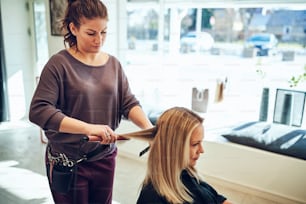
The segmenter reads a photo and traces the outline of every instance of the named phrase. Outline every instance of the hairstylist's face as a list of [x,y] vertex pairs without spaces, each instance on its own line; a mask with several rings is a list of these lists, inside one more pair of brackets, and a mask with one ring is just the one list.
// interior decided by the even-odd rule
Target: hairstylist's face
[[201,153],[204,153],[204,149],[202,145],[202,143],[204,136],[204,129],[202,124],[201,124],[197,126],[197,127],[192,133],[190,140],[190,166],[195,166],[196,164],[196,162],[199,158]]
[[92,19],[81,18],[80,23],[80,29],[76,28],[72,23],[71,26],[70,24],[72,33],[76,36],[77,40],[77,42],[78,50],[85,53],[95,53],[99,52],[101,47],[104,43],[106,37],[107,27],[107,19],[96,18]]

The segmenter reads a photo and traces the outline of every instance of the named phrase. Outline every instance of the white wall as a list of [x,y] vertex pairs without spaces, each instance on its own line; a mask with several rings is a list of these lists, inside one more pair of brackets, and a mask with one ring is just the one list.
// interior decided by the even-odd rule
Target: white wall
[[21,1],[19,0],[1,0],[1,14],[3,25],[3,32],[5,56],[5,60],[7,69],[8,89],[9,112],[11,120],[17,120],[27,116],[29,104],[33,87],[33,77],[34,51],[32,37],[31,38],[32,32],[30,26],[30,15],[26,5],[26,0]]

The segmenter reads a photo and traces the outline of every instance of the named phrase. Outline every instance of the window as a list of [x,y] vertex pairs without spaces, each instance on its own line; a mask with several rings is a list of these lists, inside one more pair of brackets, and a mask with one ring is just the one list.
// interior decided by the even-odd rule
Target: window
[[36,62],[38,75],[39,75],[43,67],[47,61],[49,57],[48,50],[48,45],[47,34],[46,29],[47,31],[46,20],[46,11],[44,2],[41,0],[35,0],[33,4],[34,14],[35,34],[36,55]]
[[[306,7],[297,9],[289,4],[279,7],[271,6],[263,7],[257,6],[253,7],[225,5],[227,7],[216,7],[199,2],[193,4],[177,1],[164,1],[163,6],[153,2],[146,4],[128,3],[128,23],[127,30],[128,42],[127,59],[128,65],[126,69],[133,89],[143,105],[148,111],[155,109],[163,109],[177,105],[191,108],[192,88],[209,89],[208,117],[213,118],[216,123],[221,126],[248,120],[258,120],[260,105],[262,87],[269,87],[273,92],[279,88],[290,89],[290,79],[304,72],[304,67],[306,63],[305,49],[306,43]],[[216,87],[220,81],[224,82],[223,100],[219,103],[215,102]],[[248,41],[251,36],[268,36],[270,41],[260,41],[255,39]],[[293,87],[299,90],[306,90],[306,84],[302,82]],[[269,120],[273,121],[273,110],[269,110]],[[275,101],[272,95],[270,101]]]
[[273,121],[277,123],[278,123],[295,126],[299,127],[302,125],[304,112],[305,100],[306,92],[300,91],[281,89],[277,89],[276,94],[275,104],[274,115]]

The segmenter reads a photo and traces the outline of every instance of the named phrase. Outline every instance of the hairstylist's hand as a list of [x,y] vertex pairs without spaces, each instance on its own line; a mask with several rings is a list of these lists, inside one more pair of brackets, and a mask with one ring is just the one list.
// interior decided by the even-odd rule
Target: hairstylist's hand
[[117,134],[114,133],[114,132],[109,126],[105,125],[90,124],[88,138],[89,136],[89,141],[100,141],[101,144],[107,144],[114,143],[117,139]]

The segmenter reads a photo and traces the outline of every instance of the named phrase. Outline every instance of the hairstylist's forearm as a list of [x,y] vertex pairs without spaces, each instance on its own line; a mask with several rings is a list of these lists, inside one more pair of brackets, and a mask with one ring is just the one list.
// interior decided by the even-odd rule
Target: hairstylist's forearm
[[59,131],[62,132],[70,133],[75,134],[84,134],[88,136],[90,141],[101,141],[101,143],[106,144],[115,142],[117,139],[117,135],[108,125],[98,124],[92,124],[81,121],[80,120],[69,117],[64,117],[64,118],[61,122]]
[[135,106],[130,110],[129,115],[129,120],[130,120],[139,127],[143,129],[147,129],[153,127],[152,123],[150,121],[140,106]]
[[89,134],[90,130],[89,131],[90,126],[89,124],[80,120],[69,117],[64,117],[60,124],[60,126],[59,131],[62,132],[76,134]]

